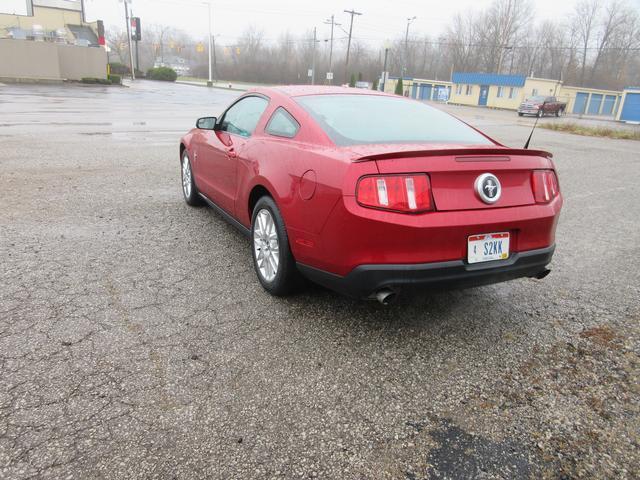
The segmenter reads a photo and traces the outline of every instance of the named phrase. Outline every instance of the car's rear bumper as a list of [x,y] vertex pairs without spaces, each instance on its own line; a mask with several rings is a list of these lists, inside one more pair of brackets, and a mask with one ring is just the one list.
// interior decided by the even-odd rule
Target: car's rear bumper
[[555,245],[546,248],[512,253],[509,259],[478,264],[469,264],[463,260],[416,264],[392,264],[360,265],[345,276],[341,276],[298,263],[298,268],[310,280],[334,290],[353,297],[366,298],[385,288],[397,290],[407,287],[415,287],[428,289],[451,288],[464,288],[501,282],[522,277],[535,277],[546,273],[546,266],[550,263],[555,247]]

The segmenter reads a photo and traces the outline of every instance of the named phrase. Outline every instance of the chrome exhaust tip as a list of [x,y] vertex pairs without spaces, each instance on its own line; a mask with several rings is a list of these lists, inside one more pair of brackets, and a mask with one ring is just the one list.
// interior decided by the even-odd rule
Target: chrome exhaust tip
[[380,289],[375,295],[375,297],[380,304],[385,305],[389,305],[395,300],[397,296],[396,292],[389,289]]

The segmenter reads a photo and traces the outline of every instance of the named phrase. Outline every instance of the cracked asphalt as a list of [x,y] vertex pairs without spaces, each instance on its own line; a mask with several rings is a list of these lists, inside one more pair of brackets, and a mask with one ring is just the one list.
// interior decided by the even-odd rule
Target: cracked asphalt
[[[159,479],[240,478],[452,479],[465,478],[640,478],[639,432],[640,244],[640,142],[582,137],[539,129],[531,145],[554,152],[565,200],[551,274],[543,281],[524,279],[487,287],[419,295],[388,307],[350,300],[317,287],[287,299],[272,298],[262,290],[253,273],[248,242],[211,209],[187,207],[180,192],[177,141],[198,116],[218,113],[238,92],[140,81],[129,88],[82,86],[0,86],[0,478]],[[523,145],[532,122],[508,112],[442,106],[508,145]]]

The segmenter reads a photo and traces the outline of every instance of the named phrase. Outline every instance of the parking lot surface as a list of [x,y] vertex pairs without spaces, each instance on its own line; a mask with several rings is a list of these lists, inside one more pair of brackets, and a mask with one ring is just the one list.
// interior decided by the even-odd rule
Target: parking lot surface
[[[531,147],[553,151],[565,200],[551,273],[545,280],[524,279],[482,288],[425,294],[403,299],[390,307],[348,299],[318,287],[286,299],[269,297],[255,279],[248,241],[210,209],[189,207],[183,202],[179,179],[178,138],[201,116],[219,113],[239,92],[139,81],[129,88],[70,86],[0,86],[0,478],[332,478],[639,478],[640,238],[640,142],[575,136],[541,129],[535,132]],[[512,113],[440,105],[508,145],[523,146],[533,121]]]

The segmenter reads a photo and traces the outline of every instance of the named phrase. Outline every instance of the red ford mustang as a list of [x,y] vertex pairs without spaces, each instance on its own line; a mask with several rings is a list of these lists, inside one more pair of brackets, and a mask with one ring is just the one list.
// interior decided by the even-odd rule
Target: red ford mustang
[[266,290],[277,296],[291,292],[298,283],[299,275],[351,296],[389,302],[402,287],[462,287],[493,283],[521,277],[545,277],[554,249],[555,229],[563,202],[550,153],[505,147],[452,116],[417,101],[371,91],[334,87],[295,86],[256,89],[240,97],[219,118],[209,117],[198,119],[197,126],[181,139],[180,152],[183,193],[188,205],[209,204],[252,239],[253,262],[259,280]]

